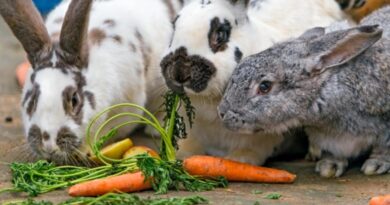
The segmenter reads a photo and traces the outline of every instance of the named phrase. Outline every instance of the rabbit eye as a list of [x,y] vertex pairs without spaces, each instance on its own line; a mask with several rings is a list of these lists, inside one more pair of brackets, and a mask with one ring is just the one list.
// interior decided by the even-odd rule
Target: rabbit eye
[[226,42],[227,42],[228,38],[228,35],[226,31],[219,31],[217,34],[217,42],[218,44],[222,44]]
[[264,95],[270,92],[272,88],[272,82],[268,81],[264,81],[259,84],[257,94],[262,95]]
[[77,106],[79,103],[79,98],[77,92],[74,92],[73,96],[72,94],[71,103],[73,108],[77,107]]

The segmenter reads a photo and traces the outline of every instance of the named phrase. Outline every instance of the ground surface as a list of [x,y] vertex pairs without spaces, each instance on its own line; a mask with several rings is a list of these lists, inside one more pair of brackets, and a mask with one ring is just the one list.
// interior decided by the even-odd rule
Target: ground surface
[[[390,193],[390,175],[385,176],[369,177],[362,175],[357,167],[347,172],[346,175],[338,179],[323,179],[319,177],[314,173],[313,168],[314,164],[303,161],[298,161],[294,162],[277,162],[270,164],[270,166],[283,168],[298,174],[298,180],[293,185],[273,185],[241,183],[233,183],[226,189],[222,189],[198,194],[209,199],[212,204],[224,205],[253,204],[258,201],[262,204],[352,204],[366,204],[371,196],[382,194]],[[28,153],[25,144],[19,110],[20,91],[14,78],[14,67],[24,59],[24,54],[20,46],[12,36],[9,30],[5,27],[4,23],[0,18],[0,162],[9,162],[28,159]],[[0,189],[10,186],[10,174],[6,164],[0,163]],[[68,198],[64,189],[41,196],[40,198],[58,202]],[[1,194],[0,199],[1,204],[7,201],[23,198],[23,195]],[[263,198],[268,194],[275,192],[282,194],[282,197],[278,200],[271,200]],[[182,192],[171,192],[169,196],[176,196],[191,195],[194,193]],[[153,196],[152,192],[148,192],[139,194],[143,196]],[[7,122],[7,118],[12,118],[12,122]],[[254,192],[263,192],[260,194],[254,194]]]

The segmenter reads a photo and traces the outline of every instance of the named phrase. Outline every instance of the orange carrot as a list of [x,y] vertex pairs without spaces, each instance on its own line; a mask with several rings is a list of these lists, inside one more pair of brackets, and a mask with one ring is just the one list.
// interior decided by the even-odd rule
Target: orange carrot
[[71,187],[68,192],[70,196],[96,196],[105,194],[111,192],[133,192],[145,190],[150,189],[151,187],[150,181],[145,181],[145,177],[143,176],[142,172],[137,172],[133,173],[129,173],[117,176],[108,177],[106,178],[98,179],[77,184]]
[[386,195],[380,196],[378,196],[371,198],[371,201],[370,199],[369,205],[390,205],[390,194]]
[[22,87],[24,86],[27,76],[27,74],[31,66],[29,62],[27,61],[24,62],[19,65],[18,66],[16,70],[16,76],[19,86]]
[[292,183],[297,176],[286,171],[269,168],[261,167],[243,163],[216,157],[206,156],[193,156],[184,160],[184,169],[192,175],[200,176],[205,177],[209,177],[213,178],[223,176],[229,181],[254,182],[279,183]]

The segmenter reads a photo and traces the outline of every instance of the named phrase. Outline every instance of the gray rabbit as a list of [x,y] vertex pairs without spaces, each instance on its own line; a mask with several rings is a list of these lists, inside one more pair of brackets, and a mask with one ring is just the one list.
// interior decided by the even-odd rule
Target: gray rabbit
[[376,12],[362,21],[361,26],[326,33],[324,28],[319,27],[308,30],[299,38],[280,43],[262,52],[244,59],[234,71],[219,108],[219,112],[225,126],[232,130],[247,133],[261,131],[280,133],[294,127],[304,126],[309,138],[312,150],[312,155],[319,159],[316,166],[316,170],[322,177],[339,177],[345,172],[349,162],[354,159],[368,155],[369,157],[362,166],[362,171],[367,175],[383,174],[390,172],[390,41],[389,37],[390,21],[390,6]]

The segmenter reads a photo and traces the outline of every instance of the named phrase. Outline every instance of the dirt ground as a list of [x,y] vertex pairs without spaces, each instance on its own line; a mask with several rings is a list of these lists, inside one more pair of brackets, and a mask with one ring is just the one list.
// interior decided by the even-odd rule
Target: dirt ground
[[[207,192],[198,193],[178,192],[171,192],[168,196],[180,196],[197,194],[205,197],[210,200],[211,204],[224,205],[254,204],[257,200],[261,204],[338,204],[349,205],[366,204],[371,197],[377,195],[390,193],[390,175],[369,177],[362,175],[357,167],[350,170],[342,177],[338,179],[322,179],[314,173],[314,163],[299,160],[292,162],[275,162],[268,165],[288,170],[298,175],[298,179],[295,184],[287,185],[275,185],[243,183],[231,183],[228,188]],[[16,83],[14,76],[14,67],[24,59],[24,54],[21,47],[16,41],[0,18],[0,163],[0,189],[5,188],[10,186],[10,173],[6,163],[15,161],[26,160],[28,155],[23,134],[22,124],[19,111],[20,91]],[[46,199],[55,202],[63,201],[68,198],[65,190],[61,190],[43,195],[39,199]],[[23,194],[0,194],[0,203],[25,197]],[[279,193],[283,196],[277,200],[265,199],[265,196],[275,192]],[[154,196],[152,192],[139,193],[142,196]],[[256,194],[253,192],[261,192],[261,194]]]

